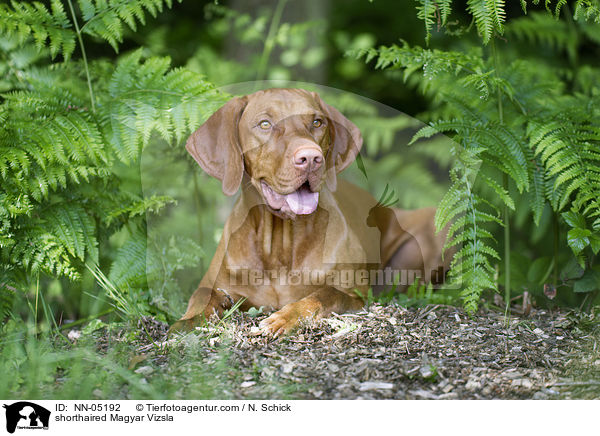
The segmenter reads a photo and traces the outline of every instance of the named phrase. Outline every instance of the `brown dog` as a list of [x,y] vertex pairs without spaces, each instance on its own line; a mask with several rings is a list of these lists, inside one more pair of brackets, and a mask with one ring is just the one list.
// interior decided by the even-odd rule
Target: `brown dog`
[[186,312],[172,329],[188,329],[214,314],[219,315],[236,301],[244,297],[243,309],[263,306],[277,311],[261,322],[262,332],[277,335],[291,331],[300,320],[360,309],[370,286],[375,284],[377,289],[390,284],[381,268],[417,270],[426,278],[425,272],[448,266],[441,258],[444,237],[435,235],[433,223],[434,208],[409,212],[383,207],[367,192],[347,182],[337,179],[337,174],[353,162],[362,145],[362,138],[358,128],[334,108],[324,103],[317,94],[298,89],[270,89],[231,100],[208,119],[187,141],[186,148],[206,172],[222,181],[223,193],[233,196],[242,184],[242,193],[226,223],[221,240],[207,272],[191,298]]

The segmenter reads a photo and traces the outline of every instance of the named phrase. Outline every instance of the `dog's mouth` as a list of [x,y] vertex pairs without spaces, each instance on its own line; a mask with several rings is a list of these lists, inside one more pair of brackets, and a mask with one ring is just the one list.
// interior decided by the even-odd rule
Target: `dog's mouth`
[[276,192],[263,180],[261,180],[261,185],[263,196],[271,209],[289,215],[293,214],[298,215],[305,215],[312,214],[318,208],[319,192],[312,191],[308,182],[303,183],[298,189],[288,194],[281,194]]

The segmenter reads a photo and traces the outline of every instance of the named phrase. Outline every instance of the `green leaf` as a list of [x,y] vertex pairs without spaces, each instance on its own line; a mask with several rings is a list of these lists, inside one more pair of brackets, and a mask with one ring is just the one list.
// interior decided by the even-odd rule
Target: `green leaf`
[[584,248],[591,244],[590,243],[589,236],[593,233],[587,229],[582,229],[577,227],[568,231],[567,238],[568,244],[576,255],[582,252]]
[[581,278],[574,283],[574,292],[579,293],[585,293],[594,291],[600,289],[600,271],[593,269],[588,269]]
[[565,212],[561,214],[562,217],[569,226],[573,228],[582,228],[582,229],[586,228],[586,222],[584,216],[575,212],[571,211],[569,212]]
[[511,210],[515,210],[515,205],[513,200],[507,190],[506,190],[495,181],[483,174],[478,175],[484,180],[486,184],[492,188],[506,206],[508,206]]
[[256,317],[263,314],[263,309],[266,307],[264,306],[260,306],[258,309],[254,307],[251,307],[246,313],[251,317]]
[[600,236],[596,234],[593,234],[589,236],[590,241],[590,245],[594,254],[598,254],[600,250]]
[[82,330],[82,334],[84,335],[88,335],[93,333],[103,328],[107,327],[107,324],[106,324],[99,319],[94,319],[85,326]]

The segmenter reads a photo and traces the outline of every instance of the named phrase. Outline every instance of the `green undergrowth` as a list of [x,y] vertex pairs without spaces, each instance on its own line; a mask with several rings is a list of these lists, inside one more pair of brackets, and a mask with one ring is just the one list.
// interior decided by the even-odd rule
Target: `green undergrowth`
[[[117,322],[108,324],[93,322],[84,327],[76,339],[57,333],[34,334],[34,325],[25,330],[12,323],[5,325],[1,333],[0,352],[0,398],[58,399],[180,399],[193,400],[259,398],[282,399],[294,398],[301,387],[290,383],[284,383],[273,376],[261,377],[262,367],[256,366],[249,372],[230,350],[232,322],[228,322],[176,337],[167,345],[154,340],[135,322]],[[251,376],[257,382],[250,390],[239,386]]]
[[365,296],[355,289],[355,291],[365,304],[367,308],[376,303],[382,305],[395,304],[406,308],[411,307],[420,307],[438,304],[459,306],[461,301],[461,289],[435,289],[430,285],[425,285],[416,283],[408,287],[407,291],[400,294],[394,287],[375,295],[370,288]]

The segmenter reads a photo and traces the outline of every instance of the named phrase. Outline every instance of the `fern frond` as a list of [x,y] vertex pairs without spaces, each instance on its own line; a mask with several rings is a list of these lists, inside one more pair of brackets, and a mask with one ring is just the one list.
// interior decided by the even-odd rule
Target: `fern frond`
[[125,217],[127,220],[138,216],[145,216],[147,212],[157,213],[169,204],[177,203],[172,197],[152,195],[152,197],[139,199],[140,198],[133,198],[125,205],[121,204],[115,209],[111,211],[107,214],[107,223],[110,225],[113,221],[123,217]]
[[418,0],[421,5],[416,7],[417,11],[417,17],[424,21],[425,28],[426,34],[426,42],[428,45],[431,35],[431,31],[436,22],[437,14],[437,6],[435,0]]
[[108,42],[117,53],[120,42],[122,42],[125,29],[123,24],[127,25],[132,31],[136,31],[138,22],[144,26],[146,19],[146,14],[156,17],[158,13],[162,11],[165,5],[170,9],[172,5],[172,0],[78,0],[81,10],[84,22],[80,29],[81,33],[100,38]]
[[505,205],[509,207],[510,209],[515,210],[515,206],[514,201],[506,189],[501,186],[494,180],[482,173],[479,176],[488,186],[492,188],[494,192],[495,192]]
[[3,261],[14,264],[14,265],[35,273],[42,271],[48,274],[58,276],[65,276],[72,280],[76,280],[80,278],[80,274],[72,264],[72,260],[66,248],[58,238],[41,227],[39,221],[32,226],[20,229],[20,235],[25,239],[16,241],[13,247],[2,257],[7,256]]
[[18,274],[13,265],[4,265],[0,264],[0,320],[3,320],[10,315],[13,308],[13,303],[21,289],[23,289],[24,280],[18,277]]
[[25,42],[29,36],[33,37],[36,46],[40,51],[48,43],[51,54],[53,58],[60,53],[68,60],[75,49],[75,39],[76,35],[64,10],[61,0],[51,0],[50,9],[40,2],[31,3],[12,0],[9,6],[5,4],[0,4],[0,32],[7,35],[16,36],[21,43]]
[[545,171],[539,157],[532,157],[531,160],[532,163],[531,168],[531,188],[529,192],[531,199],[530,203],[535,225],[539,225],[541,216],[545,203],[544,181],[546,177]]
[[101,102],[106,121],[104,125],[106,133],[115,147],[119,158],[125,162],[137,159],[142,149],[148,142],[152,133],[157,132],[166,142],[181,141],[185,133],[194,129],[202,119],[206,119],[226,100],[225,96],[217,92],[212,84],[206,82],[202,76],[185,69],[169,69],[171,59],[155,57],[142,61],[142,51],[138,50],[120,60],[108,84],[108,94],[106,100]]
[[451,10],[452,0],[418,0],[421,5],[416,7],[417,11],[417,17],[424,21],[426,34],[426,41],[428,44],[431,36],[431,30],[437,22],[438,27],[445,25],[450,14]]
[[506,18],[504,7],[504,0],[467,0],[467,10],[473,15],[478,32],[483,39],[484,44],[487,44],[491,39],[494,33],[503,34],[504,30],[503,24]]
[[130,237],[122,247],[118,249],[114,260],[111,266],[108,278],[114,285],[118,289],[123,289],[128,287],[140,287],[144,285],[147,279],[146,272],[146,257],[147,247],[146,236],[140,233],[136,233]]
[[404,40],[402,45],[383,46],[377,49],[361,49],[348,51],[347,54],[357,59],[365,58],[366,63],[376,58],[375,69],[395,68],[404,69],[404,80],[408,79],[415,71],[422,70],[425,78],[430,79],[442,73],[451,73],[457,75],[464,71],[476,71],[478,67],[483,71],[484,63],[481,57],[472,53],[466,53],[424,49],[420,47],[410,47]]
[[419,130],[411,140],[411,144],[418,139],[432,136],[436,133],[455,132],[461,138],[464,145],[471,149],[482,148],[484,153],[490,161],[513,179],[520,191],[529,190],[529,177],[527,171],[527,162],[525,156],[526,144],[522,143],[511,131],[504,126],[496,122],[482,122],[478,120],[457,120],[438,121]]
[[[462,293],[466,309],[472,312],[476,310],[483,289],[496,289],[496,285],[493,279],[494,269],[491,265],[490,258],[498,259],[498,254],[495,249],[486,244],[486,240],[493,239],[492,234],[484,227],[488,222],[502,223],[498,217],[499,211],[491,204],[473,192],[473,186],[470,180],[474,172],[473,163],[477,161],[477,155],[463,149],[456,149],[458,160],[451,173],[453,184],[440,203],[436,212],[435,221],[436,228],[440,229],[448,226],[449,231],[444,249],[451,247],[457,247],[456,253],[453,257],[449,277],[451,282],[464,287]],[[481,207],[485,205],[491,209],[493,213],[488,212]]]
[[81,206],[67,203],[65,204],[56,204],[45,210],[43,217],[43,225],[46,230],[57,238],[69,254],[83,261],[86,254],[93,263],[97,263],[98,259],[98,252],[97,241],[95,236],[96,230],[96,226],[94,221]]
[[507,26],[507,33],[514,36],[520,40],[525,40],[531,43],[543,44],[551,47],[557,50],[566,50],[572,58],[575,54],[576,48],[578,44],[578,38],[576,29],[564,21],[556,19],[547,13],[539,12],[532,12],[526,17],[514,18]]
[[600,23],[600,2],[597,0],[577,0],[575,4],[575,8],[573,16],[575,20],[579,20],[592,21],[595,23]]
[[[581,220],[589,219],[593,221],[592,227],[597,231],[600,217],[600,139],[600,131],[595,120],[597,116],[594,106],[588,106],[590,102],[583,96],[558,100],[551,119],[547,117],[529,122],[527,131],[532,149],[543,165],[547,176],[546,187],[546,195],[555,211],[560,211],[570,204],[572,214],[581,215]],[[569,239],[569,244],[581,263],[585,246],[595,244],[596,236],[583,226],[570,229],[572,235],[589,232],[589,237],[574,238]]]
[[168,241],[148,241],[145,234],[138,232],[133,234],[117,252],[110,270],[109,279],[117,289],[143,287],[147,283],[163,280],[171,276],[173,272],[186,267],[197,265],[203,253],[201,248],[190,239],[172,236]]

